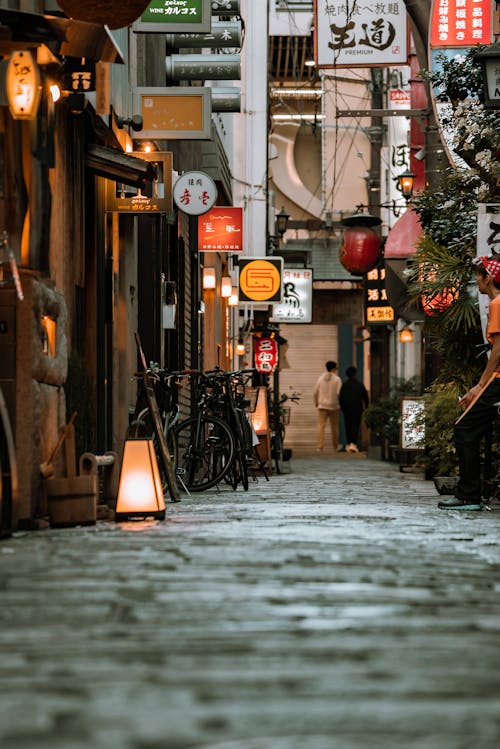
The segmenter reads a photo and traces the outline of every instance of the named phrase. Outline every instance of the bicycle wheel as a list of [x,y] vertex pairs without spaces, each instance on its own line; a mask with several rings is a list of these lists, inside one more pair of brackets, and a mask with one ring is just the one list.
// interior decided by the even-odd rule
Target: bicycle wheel
[[273,442],[273,447],[272,452],[275,463],[276,470],[277,474],[284,474],[284,450],[283,445],[284,437],[282,428],[278,427],[274,433]]
[[209,416],[195,416],[187,419],[177,426],[175,431],[177,440],[177,473],[189,490],[194,492],[206,490],[214,486],[222,480],[229,470],[234,457],[235,447],[233,436],[228,426],[220,418]]

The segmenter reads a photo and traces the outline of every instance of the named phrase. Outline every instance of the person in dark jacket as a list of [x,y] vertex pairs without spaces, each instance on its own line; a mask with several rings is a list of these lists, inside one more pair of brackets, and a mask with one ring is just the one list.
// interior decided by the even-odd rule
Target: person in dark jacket
[[355,366],[349,366],[346,371],[347,380],[342,385],[339,396],[339,401],[341,409],[343,413],[346,436],[346,452],[358,452],[358,448],[357,444],[360,431],[361,422],[363,411],[368,405],[369,401],[368,393],[364,385],[356,378],[357,370]]

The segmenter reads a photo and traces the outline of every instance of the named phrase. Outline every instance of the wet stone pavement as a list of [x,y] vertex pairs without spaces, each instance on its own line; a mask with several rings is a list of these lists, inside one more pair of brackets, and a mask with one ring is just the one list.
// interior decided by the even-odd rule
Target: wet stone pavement
[[500,511],[476,513],[439,512],[434,486],[417,475],[401,473],[394,464],[341,456],[292,460],[292,473],[251,484],[249,492],[211,491],[167,506],[166,522],[100,523],[93,527],[22,533],[0,543],[0,748],[7,749],[487,749],[500,747]]

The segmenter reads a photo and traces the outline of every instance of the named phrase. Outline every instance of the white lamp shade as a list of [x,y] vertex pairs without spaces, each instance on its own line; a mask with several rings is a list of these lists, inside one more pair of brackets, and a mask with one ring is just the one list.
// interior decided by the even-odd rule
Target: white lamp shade
[[230,276],[223,276],[221,280],[221,297],[230,298],[232,291],[232,285]]
[[165,516],[165,503],[159,471],[153,441],[150,439],[131,439],[125,441],[119,484],[116,508],[115,519],[120,520],[132,517],[143,517],[152,516],[162,520]]
[[232,286],[232,289],[231,294],[228,299],[228,305],[234,307],[238,306],[239,300],[238,287],[236,286]]
[[203,289],[216,289],[216,272],[214,267],[203,267]]

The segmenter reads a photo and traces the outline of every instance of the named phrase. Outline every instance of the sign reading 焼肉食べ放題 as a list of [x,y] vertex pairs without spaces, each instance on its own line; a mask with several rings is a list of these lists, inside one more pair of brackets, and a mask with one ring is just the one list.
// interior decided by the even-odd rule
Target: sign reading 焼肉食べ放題
[[173,33],[186,32],[197,33],[210,31],[211,25],[211,0],[152,0],[137,22],[133,23],[133,30],[137,32],[154,33]]
[[342,67],[407,64],[408,31],[406,7],[404,0],[393,0],[389,3],[382,3],[375,0],[368,0],[361,4],[353,0],[315,0],[315,59],[317,67]]

